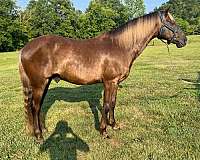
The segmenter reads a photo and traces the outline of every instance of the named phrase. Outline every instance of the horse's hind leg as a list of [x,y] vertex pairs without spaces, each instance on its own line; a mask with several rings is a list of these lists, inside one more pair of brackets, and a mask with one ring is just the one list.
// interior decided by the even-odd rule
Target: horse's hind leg
[[[40,111],[39,122],[40,122],[40,126],[42,133],[48,132],[47,131],[47,129],[45,125],[45,115],[41,112],[43,111]],[[48,81],[47,85],[45,87],[42,97],[40,104],[40,106],[42,106],[45,96],[48,90],[48,88],[50,84],[52,79],[50,78]]]
[[33,96],[33,105],[32,109],[34,124],[33,122],[34,126],[34,131],[36,139],[39,143],[43,142],[42,129],[41,121],[40,118],[41,104],[43,97],[43,96],[46,86],[47,85],[49,80],[48,79],[44,80],[46,79],[41,79],[37,81],[38,83],[35,82],[36,85],[34,86],[32,86]]

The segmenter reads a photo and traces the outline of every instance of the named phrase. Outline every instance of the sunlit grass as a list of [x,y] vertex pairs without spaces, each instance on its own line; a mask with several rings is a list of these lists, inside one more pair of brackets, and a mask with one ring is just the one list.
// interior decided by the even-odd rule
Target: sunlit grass
[[109,159],[142,159],[200,159],[200,86],[186,84],[178,79],[185,78],[195,81],[200,81],[200,36],[190,36],[188,46],[178,50],[174,45],[170,46],[170,54],[168,54],[166,46],[155,40],[155,46],[149,46],[141,56],[135,62],[130,75],[126,81],[122,83],[122,88],[119,88],[116,110],[116,117],[122,129],[116,132],[109,128],[108,131],[112,138],[108,140],[103,140],[98,131],[94,128],[98,128],[98,120],[101,116],[99,110],[101,104],[102,106],[102,84],[87,86],[77,86],[63,81],[58,83],[52,82],[43,106],[43,111],[46,118],[46,124],[49,131],[45,136],[45,143],[41,145],[36,144],[33,138],[26,136],[24,129],[24,115],[22,94],[18,71],[18,53],[0,53],[0,159],[88,159],[93,159],[98,160]]

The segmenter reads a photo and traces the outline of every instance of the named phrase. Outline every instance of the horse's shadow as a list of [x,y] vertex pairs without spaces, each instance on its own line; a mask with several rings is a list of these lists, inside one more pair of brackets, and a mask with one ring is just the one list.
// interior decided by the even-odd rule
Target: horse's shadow
[[85,85],[74,88],[68,88],[60,87],[52,88],[47,91],[47,95],[45,97],[44,102],[42,107],[43,119],[44,122],[48,111],[52,105],[56,100],[68,102],[78,102],[87,101],[91,110],[93,114],[94,118],[95,129],[98,130],[99,130],[99,119],[98,112],[102,110],[101,109],[100,101],[102,97],[102,93],[103,87],[101,84],[98,84],[94,85]]
[[52,160],[57,160],[55,159],[64,160],[68,160],[68,159],[72,160],[76,160],[77,158],[77,150],[84,152],[88,152],[89,151],[89,147],[81,138],[76,135],[68,125],[68,123],[64,121],[59,121],[56,126],[55,130],[49,137],[40,147],[39,149],[41,153],[44,152],[49,152],[50,158]]

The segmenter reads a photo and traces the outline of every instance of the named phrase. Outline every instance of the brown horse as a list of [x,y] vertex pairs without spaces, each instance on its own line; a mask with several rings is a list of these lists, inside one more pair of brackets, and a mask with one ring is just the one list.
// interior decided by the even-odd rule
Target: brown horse
[[133,61],[139,56],[153,38],[158,37],[156,38],[167,40],[168,43],[174,43],[179,48],[186,45],[187,39],[184,34],[176,24],[170,13],[166,10],[151,13],[139,18],[133,19],[122,26],[116,29],[91,39],[83,40],[66,39],[66,38],[59,36],[42,36],[35,39],[30,42],[21,50],[19,60],[19,67],[21,79],[23,85],[25,108],[25,112],[27,123],[27,129],[33,134],[39,142],[43,141],[42,133],[45,129],[45,125],[41,121],[41,116],[40,114],[42,102],[51,80],[56,78],[80,85],[99,83],[104,83],[104,93],[102,115],[100,126],[100,132],[104,137],[108,137],[106,130],[108,124],[109,125],[116,129],[118,128],[114,117],[114,111],[116,100],[117,91],[119,83],[128,77]]

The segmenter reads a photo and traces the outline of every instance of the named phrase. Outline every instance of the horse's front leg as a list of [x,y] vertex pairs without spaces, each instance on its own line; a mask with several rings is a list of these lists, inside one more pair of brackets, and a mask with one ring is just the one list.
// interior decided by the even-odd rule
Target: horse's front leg
[[114,111],[116,103],[116,98],[117,94],[118,84],[116,83],[112,83],[112,87],[110,88],[112,88],[111,95],[111,102],[109,112],[109,125],[111,125],[114,130],[120,129],[118,125],[117,125],[115,120]]
[[106,130],[107,129],[108,119],[108,113],[110,108],[109,104],[110,106],[110,94],[111,96],[110,92],[111,94],[110,87],[110,83],[106,82],[104,82],[104,97],[103,101],[102,116],[100,126],[100,132],[103,136],[105,138],[109,138],[109,137]]

